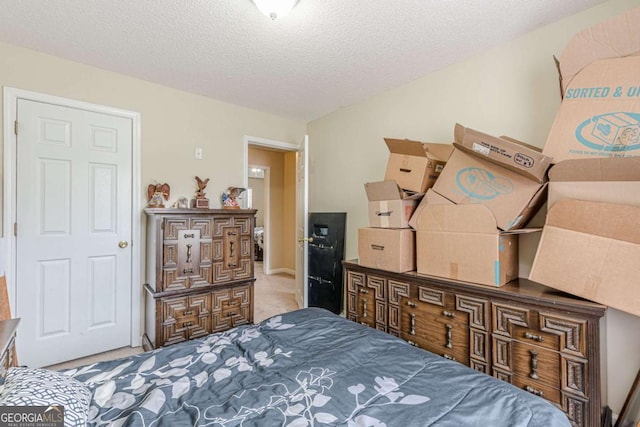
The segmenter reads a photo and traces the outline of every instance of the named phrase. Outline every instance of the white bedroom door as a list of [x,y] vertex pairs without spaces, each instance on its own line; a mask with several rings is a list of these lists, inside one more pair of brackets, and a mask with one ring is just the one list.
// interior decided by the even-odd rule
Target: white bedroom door
[[18,130],[16,150],[17,162],[16,181],[16,281],[17,317],[22,318],[17,341],[20,363],[32,366],[45,366],[129,345],[131,328],[132,210],[131,190],[132,176],[132,119],[18,98],[17,111]]
[[303,307],[308,307],[308,291],[307,287],[308,279],[308,187],[309,189],[308,176],[309,163],[308,154],[308,137],[306,134],[297,152],[296,192],[296,235],[297,239],[296,262],[296,285],[302,296]]

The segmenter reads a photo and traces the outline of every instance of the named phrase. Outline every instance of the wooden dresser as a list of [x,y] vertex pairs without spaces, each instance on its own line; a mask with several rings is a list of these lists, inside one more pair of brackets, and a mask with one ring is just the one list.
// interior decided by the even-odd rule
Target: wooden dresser
[[0,321],[0,377],[4,377],[8,368],[11,367],[17,366],[15,343],[16,332],[20,321],[20,319],[9,319]]
[[574,426],[599,426],[601,409],[599,320],[605,313],[605,306],[577,298],[525,279],[520,279],[498,288],[484,286],[418,274],[414,272],[400,274],[364,267],[353,261],[344,261],[347,292],[347,318],[402,338],[411,344],[493,376],[552,402],[564,411]]
[[239,325],[253,322],[253,303],[254,263],[253,259],[255,210],[229,209],[179,209],[155,208],[144,210],[147,216],[146,279],[146,312],[143,345],[147,350],[223,331]]

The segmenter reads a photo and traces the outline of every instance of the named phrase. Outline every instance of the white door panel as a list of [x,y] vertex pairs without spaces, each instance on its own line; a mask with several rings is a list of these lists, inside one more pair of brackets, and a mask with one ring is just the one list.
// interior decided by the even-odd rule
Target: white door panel
[[78,109],[19,99],[16,115],[21,128],[17,138],[16,216],[18,227],[16,242],[16,274],[17,316],[22,318],[19,334],[20,362],[34,366],[47,365],[129,345],[131,326],[131,246],[119,248],[119,241],[131,242],[132,123],[130,119]]

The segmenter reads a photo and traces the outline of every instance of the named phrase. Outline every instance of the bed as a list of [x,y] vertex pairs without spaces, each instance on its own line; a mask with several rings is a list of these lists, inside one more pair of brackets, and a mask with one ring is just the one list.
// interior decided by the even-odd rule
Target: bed
[[360,426],[569,426],[568,418],[561,411],[546,401],[479,372],[413,347],[390,335],[345,319],[323,309],[308,308],[270,318],[257,325],[246,325],[221,333],[117,360],[93,364],[62,372],[66,378],[77,380],[92,393],[87,415],[88,425],[141,426]]

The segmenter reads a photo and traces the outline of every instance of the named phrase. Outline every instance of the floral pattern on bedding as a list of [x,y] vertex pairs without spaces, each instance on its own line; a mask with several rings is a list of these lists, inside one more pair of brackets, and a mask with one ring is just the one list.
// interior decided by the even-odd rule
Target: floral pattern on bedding
[[[257,326],[244,326],[219,334],[115,361],[98,363],[64,372],[88,385],[94,391],[89,413],[89,425],[138,426],[313,426],[326,425],[365,426],[460,425],[471,418],[484,417],[483,424],[501,425],[568,425],[563,414],[545,402],[494,379],[410,346],[395,338],[351,322],[320,309],[307,309],[270,318]],[[486,409],[488,397],[504,414]]]

